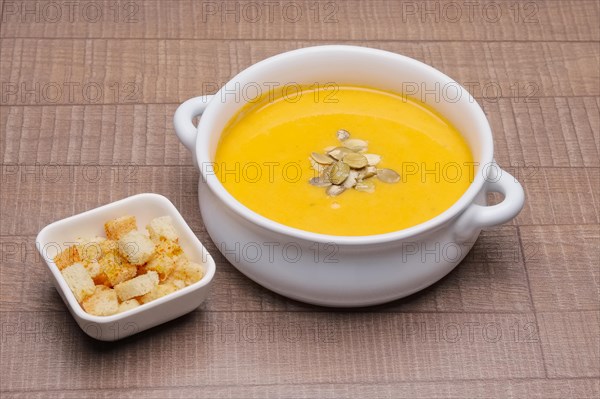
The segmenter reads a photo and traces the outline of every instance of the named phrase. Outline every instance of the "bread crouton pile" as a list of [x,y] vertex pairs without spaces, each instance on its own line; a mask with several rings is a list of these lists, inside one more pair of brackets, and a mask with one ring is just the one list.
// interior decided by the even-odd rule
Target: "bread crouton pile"
[[105,223],[106,237],[79,238],[76,245],[71,246],[57,255],[53,260],[78,301],[86,312],[98,316],[107,316],[131,309],[166,295],[200,280],[203,276],[203,269],[200,265],[189,260],[178,243],[178,235],[169,216],[154,218],[144,231],[138,231],[135,216],[124,216]]

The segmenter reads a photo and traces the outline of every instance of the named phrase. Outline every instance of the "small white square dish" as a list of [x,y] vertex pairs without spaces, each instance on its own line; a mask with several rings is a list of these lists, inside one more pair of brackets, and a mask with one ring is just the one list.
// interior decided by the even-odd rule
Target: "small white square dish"
[[[194,310],[206,299],[216,268],[214,260],[190,228],[174,205],[165,196],[149,193],[145,193],[132,196],[55,222],[43,228],[36,237],[36,246],[46,262],[55,287],[78,324],[85,333],[96,339],[104,341],[115,341],[145,330],[176,318]],[[179,236],[179,244],[188,257],[203,268],[204,275],[199,281],[169,294],[124,312],[108,316],[97,316],[87,313],[78,302],[53,259],[59,253],[75,243],[78,237],[104,236],[104,224],[108,221],[126,215],[135,215],[139,229],[145,227],[152,219],[162,216],[170,216]]]

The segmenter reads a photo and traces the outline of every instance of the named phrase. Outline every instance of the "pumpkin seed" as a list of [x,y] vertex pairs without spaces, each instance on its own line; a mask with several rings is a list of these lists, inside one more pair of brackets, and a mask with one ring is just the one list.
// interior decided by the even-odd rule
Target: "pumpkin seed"
[[359,171],[359,180],[363,180],[374,176],[377,174],[377,168],[373,166],[367,166]]
[[398,173],[391,169],[378,169],[377,172],[377,176],[382,182],[387,183],[395,183],[399,182],[400,178],[400,176]]
[[342,160],[345,155],[353,152],[349,149],[344,147],[335,147],[334,149],[328,152],[328,155],[333,158],[337,160]]
[[345,187],[338,185],[330,185],[326,190],[327,195],[332,196],[337,196],[343,193],[346,189]]
[[311,158],[317,162],[318,163],[324,165],[328,165],[333,163],[335,159],[333,159],[327,155],[322,154],[314,152],[312,153],[311,154]]
[[376,154],[364,154],[368,162],[368,165],[372,166],[376,166],[381,160],[381,156]]
[[360,169],[368,165],[368,161],[366,157],[364,155],[357,153],[350,153],[346,155],[345,155],[343,159],[343,162],[347,164],[351,167],[355,169]]
[[[315,176],[309,180],[309,184],[316,187],[324,187],[328,196],[338,196],[348,189],[354,188],[358,191],[371,193],[375,191],[376,185],[372,177],[376,176],[381,181],[387,183],[396,183],[400,181],[400,175],[392,169],[380,169],[376,167],[382,160],[381,155],[367,153],[368,143],[363,140],[350,138],[350,133],[344,129],[339,129],[336,133],[337,138],[341,141],[341,146],[328,146],[324,148],[324,153],[312,152],[309,158],[312,168],[316,171]],[[337,203],[331,206],[336,209],[341,206]]]
[[345,141],[345,140],[349,139],[350,135],[351,134],[347,131],[343,129],[339,129],[336,134],[338,139],[341,141]]
[[354,188],[358,191],[370,193],[373,193],[375,190],[375,186],[374,182],[370,180],[365,180],[367,181],[362,181],[357,183]]
[[317,162],[311,157],[309,157],[309,159],[312,169],[316,171],[319,174],[323,173],[325,169],[325,166],[320,164]]
[[355,152],[358,152],[366,150],[368,146],[367,142],[363,140],[357,139],[348,139],[342,143],[343,146]]
[[330,181],[334,184],[340,184],[344,182],[348,176],[350,171],[350,167],[345,163],[341,161],[339,161],[335,163],[334,162],[333,166],[329,172],[328,176]]
[[314,177],[309,180],[309,184],[310,184],[316,187],[328,187],[332,184],[329,180],[327,176],[323,175],[322,176]]
[[343,186],[348,189],[352,188],[353,187],[357,184],[358,178],[359,173],[355,170],[351,170],[348,176],[344,182],[343,181]]

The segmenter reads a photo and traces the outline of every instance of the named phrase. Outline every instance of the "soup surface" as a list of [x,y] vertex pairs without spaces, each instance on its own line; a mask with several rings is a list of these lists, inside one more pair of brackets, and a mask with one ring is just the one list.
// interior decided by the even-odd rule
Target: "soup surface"
[[[371,235],[397,231],[427,221],[449,208],[466,190],[473,179],[472,155],[466,142],[459,132],[438,113],[419,101],[397,94],[363,87],[347,86],[336,87],[316,86],[288,95],[269,93],[256,102],[246,105],[229,123],[221,137],[215,157],[215,173],[229,193],[248,208],[270,219],[288,226],[316,233],[350,236]],[[344,128],[353,137],[368,142],[368,153],[380,154],[381,160],[376,168],[391,168],[401,175],[400,182],[391,185],[373,177],[375,190],[369,193],[350,189],[337,196],[327,196],[325,189],[309,184],[309,179],[317,175],[308,159],[312,152],[324,153],[324,148],[341,145],[335,133]]]

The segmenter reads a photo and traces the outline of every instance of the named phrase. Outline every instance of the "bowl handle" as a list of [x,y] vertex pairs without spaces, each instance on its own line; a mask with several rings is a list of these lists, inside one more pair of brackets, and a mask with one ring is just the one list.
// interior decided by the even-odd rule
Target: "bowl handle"
[[180,105],[175,112],[173,121],[176,134],[185,147],[193,153],[196,151],[194,151],[197,134],[197,128],[193,123],[193,118],[202,114],[208,105],[213,96],[211,95],[206,95],[189,99]]
[[483,227],[489,227],[505,223],[516,217],[523,207],[525,199],[524,191],[521,185],[514,177],[504,170],[500,170],[499,177],[496,181],[487,181],[485,189],[486,193],[491,192],[497,192],[503,194],[504,198],[500,203],[489,206],[484,206],[472,203],[463,213],[458,219],[455,225],[455,235],[458,240],[466,240],[473,236],[477,230]]

